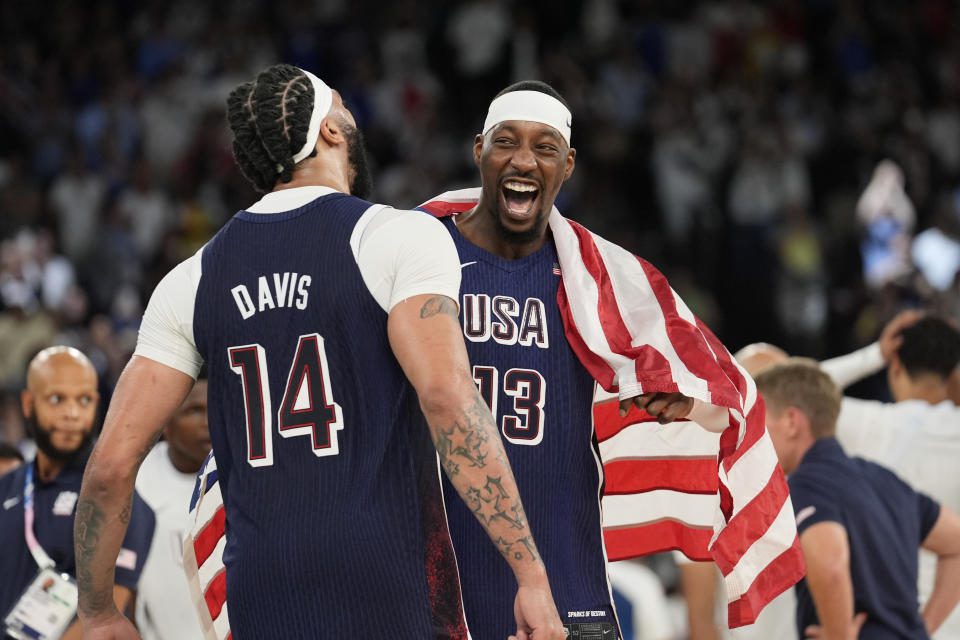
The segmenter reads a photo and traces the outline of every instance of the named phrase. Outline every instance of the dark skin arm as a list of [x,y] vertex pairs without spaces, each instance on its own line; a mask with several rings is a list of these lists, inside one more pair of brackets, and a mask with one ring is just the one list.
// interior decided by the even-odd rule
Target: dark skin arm
[[[114,585],[113,593],[114,603],[119,611],[125,611],[131,603],[133,599],[133,594],[131,590],[126,587],[118,585]],[[83,632],[81,621],[76,619],[64,633],[61,640],[81,640]]]
[[86,469],[77,508],[74,533],[79,593],[78,613],[86,639],[137,639],[139,635],[131,622],[122,615],[113,598],[115,563],[130,519],[135,479],[141,463],[159,437],[163,427],[192,388],[194,380],[186,374],[148,359],[135,356],[126,367],[118,382],[101,434]]
[[519,640],[560,639],[564,637],[545,570],[531,532],[516,483],[493,416],[478,391],[471,372],[455,303],[444,296],[420,295],[401,302],[391,310],[388,322],[388,334],[394,354],[417,393],[443,468],[461,498],[474,514],[514,573],[519,584],[514,608],[518,631],[515,637]]
[[619,404],[621,417],[626,416],[632,405],[654,417],[661,424],[666,424],[687,417],[693,408],[694,400],[679,393],[648,393],[621,400]]

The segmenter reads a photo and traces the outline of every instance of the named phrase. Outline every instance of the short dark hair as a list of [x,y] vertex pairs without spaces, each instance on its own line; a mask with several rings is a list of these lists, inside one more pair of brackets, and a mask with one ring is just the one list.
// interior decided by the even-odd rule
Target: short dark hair
[[525,80],[513,84],[500,91],[494,98],[494,100],[508,93],[519,91],[537,91],[553,97],[559,101],[570,111],[569,105],[559,92],[550,85],[544,82],[536,80]]
[[796,407],[808,418],[813,436],[818,439],[833,436],[836,429],[836,422],[840,412],[842,397],[840,391],[829,376],[821,370],[818,364],[814,361],[803,358],[790,358],[783,362],[766,369],[755,377],[758,392],[763,396],[769,410],[783,411],[789,407]]
[[15,459],[24,462],[24,458],[21,452],[12,444],[5,442],[0,442],[0,460]]
[[902,332],[903,341],[897,354],[911,379],[926,374],[932,374],[945,380],[960,363],[960,330],[942,318],[935,316],[927,316]]
[[294,165],[293,157],[306,143],[315,98],[313,84],[301,69],[288,64],[277,64],[262,70],[254,81],[241,84],[232,91],[227,100],[227,120],[234,137],[233,142],[234,157],[241,171],[259,192],[270,192],[279,180],[285,183],[291,181]]

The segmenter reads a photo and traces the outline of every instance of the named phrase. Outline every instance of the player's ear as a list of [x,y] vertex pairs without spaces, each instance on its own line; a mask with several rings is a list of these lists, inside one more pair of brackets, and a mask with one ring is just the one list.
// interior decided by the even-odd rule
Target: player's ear
[[28,418],[32,417],[33,412],[34,400],[32,392],[28,390],[22,390],[20,396],[22,415]]
[[567,181],[572,175],[574,171],[575,167],[575,163],[576,149],[571,147],[568,151],[566,159],[563,181]]
[[900,374],[904,369],[903,364],[899,357],[897,353],[894,353],[891,358],[888,366],[890,373],[896,376]]
[[479,168],[480,164],[480,160],[482,152],[484,140],[484,134],[478,134],[475,137],[473,153],[474,151],[474,159],[475,163]]
[[346,138],[344,132],[344,128],[337,118],[330,114],[321,121],[320,128],[320,138],[324,140],[329,146],[337,146],[346,142]]
[[802,425],[807,422],[806,417],[797,407],[788,407],[785,411],[787,419],[786,424],[785,435],[792,440],[796,438],[800,433]]

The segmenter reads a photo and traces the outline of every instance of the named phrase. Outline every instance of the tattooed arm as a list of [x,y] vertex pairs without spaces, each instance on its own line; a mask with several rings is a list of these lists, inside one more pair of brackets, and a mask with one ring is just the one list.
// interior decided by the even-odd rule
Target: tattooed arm
[[83,625],[85,638],[139,638],[134,628],[118,611],[113,598],[115,563],[130,520],[135,479],[141,463],[160,435],[162,428],[182,402],[193,385],[193,379],[186,374],[143,357],[135,356],[126,367],[117,384],[102,431],[86,468],[76,512],[74,536],[79,593],[78,614]]
[[461,497],[475,515],[515,574],[519,587],[516,605],[518,630],[538,638],[563,638],[564,634],[556,611],[545,570],[529,527],[516,483],[492,414],[482,399],[471,374],[459,322],[456,303],[444,296],[419,295],[397,304],[390,312],[388,330],[391,346],[405,373],[417,392],[444,470]]

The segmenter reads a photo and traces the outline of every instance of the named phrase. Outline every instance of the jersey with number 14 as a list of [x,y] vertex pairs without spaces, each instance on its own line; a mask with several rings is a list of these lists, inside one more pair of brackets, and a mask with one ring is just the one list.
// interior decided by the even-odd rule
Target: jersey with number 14
[[[601,474],[592,421],[594,381],[567,344],[556,300],[560,276],[555,246],[549,241],[537,252],[520,260],[506,260],[473,245],[460,234],[452,217],[443,219],[456,244],[461,264],[461,320],[475,379],[483,397],[495,414],[524,504],[530,527],[546,567],[560,616],[572,632],[594,630],[598,638],[614,638],[615,621],[602,538],[599,496]],[[509,518],[511,514],[498,514],[495,491],[475,495],[470,506],[459,500],[447,480],[443,481],[450,529],[456,551],[467,623],[474,638],[502,638],[516,630],[510,607],[516,588],[515,578],[476,520],[475,512],[484,518]]]
[[[226,513],[225,576],[208,584],[206,600],[221,602],[224,588],[233,638],[463,638],[452,555],[444,525],[436,458],[417,400],[387,342],[387,312],[402,299],[429,293],[455,297],[458,277],[455,248],[437,221],[423,227],[423,214],[392,210],[323,188],[306,187],[268,194],[259,204],[234,216],[195,258],[174,270],[157,289],[145,317],[136,354],[181,367],[169,354],[182,347],[206,361],[209,372],[209,423]],[[191,308],[177,312],[178,291],[192,288]],[[185,346],[163,324],[181,329],[188,339]],[[170,286],[184,270],[180,290]]]

